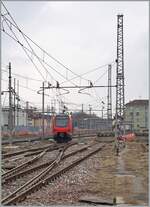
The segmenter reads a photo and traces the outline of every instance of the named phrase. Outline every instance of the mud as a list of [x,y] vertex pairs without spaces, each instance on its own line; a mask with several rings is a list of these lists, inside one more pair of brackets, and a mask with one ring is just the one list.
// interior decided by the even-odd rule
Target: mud
[[117,156],[116,156],[112,145],[112,148],[107,148],[100,159],[101,159],[101,165],[97,174],[93,180],[89,183],[88,187],[89,191],[89,195],[93,194],[98,197],[102,197],[106,199],[112,199],[116,198],[116,202],[119,204],[123,203],[126,204],[141,205],[143,206],[148,205],[148,151],[144,150],[142,144],[138,142],[128,142],[124,150]]

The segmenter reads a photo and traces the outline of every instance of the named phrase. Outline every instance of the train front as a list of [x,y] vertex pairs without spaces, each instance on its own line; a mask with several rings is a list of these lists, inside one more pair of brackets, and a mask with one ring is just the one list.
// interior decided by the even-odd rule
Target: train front
[[72,117],[70,115],[62,114],[60,115],[55,115],[53,119],[53,136],[55,141],[59,143],[62,143],[70,141],[72,138]]

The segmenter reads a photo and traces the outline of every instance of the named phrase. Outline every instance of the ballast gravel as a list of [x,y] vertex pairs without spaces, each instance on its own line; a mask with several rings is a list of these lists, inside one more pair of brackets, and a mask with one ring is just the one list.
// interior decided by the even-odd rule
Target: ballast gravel
[[[85,194],[86,195],[88,191],[87,185],[90,181],[94,179],[96,172],[100,169],[101,165],[101,160],[100,158],[103,151],[103,148],[102,151],[100,151],[94,155],[85,160],[75,167],[61,176],[61,177],[57,179],[53,182],[48,184],[48,185],[43,187],[38,191],[28,196],[27,196],[26,200],[22,201],[19,205],[39,205],[70,204],[74,204],[78,203],[78,200],[80,196]],[[75,160],[80,157],[82,156],[80,155],[76,156],[70,159],[68,159],[63,163],[58,167],[60,168],[67,165]],[[84,155],[88,152],[85,152],[81,154]],[[97,145],[94,146],[97,147]],[[91,148],[94,149],[94,147]]]
[[[6,184],[3,184],[2,187],[2,198],[3,198],[14,192],[16,189],[20,187],[34,177],[44,170],[46,168],[42,168],[42,169],[37,170],[31,173],[27,174],[24,176],[11,181]],[[38,164],[43,164],[41,163],[49,161],[53,159],[57,156],[58,152],[58,150],[54,150],[56,151],[48,152],[41,158],[35,163],[34,163],[26,168],[26,169],[37,165]],[[57,170],[61,168],[61,167],[65,167],[68,164],[72,162],[81,156],[81,154],[83,155],[86,153],[84,152],[80,153],[76,154],[78,155],[74,155],[71,159],[70,157],[61,162],[61,164],[57,166]],[[65,154],[67,154],[78,149],[82,148],[85,145],[75,144],[77,145],[73,145],[66,150]],[[54,169],[46,176],[48,176],[57,171]]]

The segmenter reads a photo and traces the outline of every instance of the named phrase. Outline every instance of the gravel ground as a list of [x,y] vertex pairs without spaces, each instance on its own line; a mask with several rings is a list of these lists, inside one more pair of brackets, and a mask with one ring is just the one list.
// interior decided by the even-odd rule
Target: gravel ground
[[[122,203],[137,205],[143,206],[148,205],[148,152],[143,148],[141,143],[132,142],[128,142],[126,147],[118,157],[113,155],[104,158],[106,159],[101,162],[103,166],[102,170],[100,170],[95,178],[95,186],[93,183],[89,184],[89,188],[93,193],[95,190],[95,194],[98,197],[111,198],[115,197]],[[111,150],[109,154],[111,155]]]
[[104,149],[81,163],[52,183],[42,188],[38,191],[28,196],[27,199],[21,202],[20,205],[56,205],[60,204],[67,205],[89,205],[80,203],[79,200],[82,196],[96,196],[100,198],[111,200],[116,197],[118,203],[123,203],[133,205],[138,205],[143,206],[148,205],[148,152],[142,147],[141,143],[129,142],[126,147],[122,152],[119,157],[115,156],[114,150],[114,146],[112,144],[108,144]]
[[[9,171],[6,169],[5,168],[11,167],[15,167],[23,163],[28,161],[37,155],[29,156],[30,157],[25,157],[22,153],[21,155],[17,155],[9,158],[3,159],[2,160],[2,169],[4,169],[5,171]],[[43,142],[45,141],[41,142],[40,141],[40,146],[38,141],[38,144],[36,146],[32,144],[33,145],[29,146],[25,143],[23,143],[27,145],[26,147],[25,145],[23,149],[20,149],[18,147],[16,151],[16,148],[12,148],[11,151],[12,152],[14,152],[22,150],[26,148],[26,149],[30,149],[43,146],[44,148],[44,146],[48,146],[49,143],[47,141]],[[38,164],[40,164],[46,161],[46,160],[53,159],[56,155],[57,150],[51,152],[47,152],[43,157],[41,157],[38,161]],[[66,152],[70,152],[75,149],[76,149],[76,146],[74,145],[70,147],[66,150]],[[85,142],[86,143],[91,144],[89,143],[94,142],[90,140]],[[34,164],[33,162],[32,166],[34,166]],[[27,167],[27,168],[31,168],[29,167],[31,166]],[[37,162],[35,162],[36,165],[37,163]]]
[[[126,148],[122,152],[118,158],[114,152],[114,147],[112,143],[105,144],[106,146],[103,150],[98,152],[98,153],[87,159],[74,168],[57,179],[52,183],[42,188],[38,191],[27,196],[25,200],[17,205],[56,205],[60,204],[67,205],[87,205],[89,204],[80,203],[79,200],[82,196],[96,196],[99,198],[103,198],[107,200],[113,200],[114,197],[117,197],[117,200],[127,204],[133,204],[143,206],[148,204],[148,153],[146,149],[141,145],[144,143],[136,142],[128,142]],[[70,159],[70,158],[63,161],[58,167],[58,169],[69,164],[86,153],[87,152],[83,152]],[[68,153],[80,147],[84,147],[84,143],[70,147],[67,151]],[[88,144],[94,141],[87,141],[91,139],[87,139],[83,142]],[[49,157],[49,155],[45,155],[47,156],[42,158],[45,162]],[[5,192],[9,190],[10,189],[5,189]],[[55,172],[54,169],[51,173]]]
[[[24,154],[19,154],[21,155],[17,155],[9,158],[2,159],[2,166],[3,170],[8,171],[7,168],[10,167],[15,167],[23,163],[28,161],[34,157],[38,155],[36,155],[26,156],[25,158]],[[11,149],[7,148],[7,153],[11,153],[19,151],[26,149],[30,149],[34,148],[43,147],[51,145],[53,145],[54,144],[47,141],[43,141],[41,142],[36,142],[33,144],[34,143],[28,144],[30,143],[24,143],[25,146],[23,148],[23,143],[21,143],[21,149],[18,145],[17,149],[15,145],[11,147],[9,148]],[[44,162],[44,161],[49,159],[53,159],[56,154],[56,152],[57,150],[51,152],[47,152],[43,157],[41,157],[38,161],[39,164]],[[33,162],[32,167],[34,164]],[[28,152],[31,153],[33,152]],[[37,163],[36,161],[35,163]]]
[[50,144],[53,144],[53,142],[46,140],[42,141],[39,141],[29,142],[15,143],[11,145],[7,144],[6,145],[2,145],[2,151],[4,151],[6,153],[10,153],[26,149],[29,149],[39,147]]
[[[41,205],[60,204],[73,204],[77,203],[79,198],[81,194],[85,194],[88,190],[86,186],[89,181],[94,178],[95,174],[99,169],[98,165],[100,165],[100,157],[103,150],[96,154],[81,163],[68,172],[63,175],[52,183],[42,188],[41,190],[34,193],[27,197],[27,199],[23,202],[19,204],[22,205]],[[88,153],[86,152],[80,154],[75,156],[71,159],[68,159],[58,166],[58,168],[60,168],[67,165],[71,163],[78,158],[81,157],[81,154],[84,155]],[[97,148],[96,144],[92,149]],[[98,144],[101,145],[103,144]]]
[[[16,189],[18,188],[25,183],[30,179],[39,174],[39,173],[43,171],[43,169],[40,169],[33,172],[23,177],[19,178],[16,180],[11,181],[7,184],[3,184],[2,189],[2,198],[3,198],[11,193]],[[57,156],[58,152],[58,150],[54,150],[56,151],[48,152],[40,159],[35,163],[31,165],[32,167],[43,163],[49,161],[53,159]],[[81,154],[84,154],[84,152],[80,153],[77,154],[79,155],[77,155],[70,159],[71,158],[68,158],[64,161],[62,161],[61,165],[58,166],[59,170],[62,166],[64,166],[68,163],[72,162],[73,161],[81,156]],[[84,146],[79,144],[80,145],[74,145],[70,147],[66,150],[65,154],[67,154],[78,149],[82,148]],[[51,173],[55,172],[55,170],[52,170]],[[26,168],[26,169],[31,167],[30,166]],[[86,146],[85,143],[84,145]]]
[[[143,143],[137,143],[133,142],[135,143],[129,143],[127,147],[127,149],[125,153],[123,153],[122,158],[124,162],[125,170],[125,172],[129,174],[129,186],[125,186],[127,187],[123,190],[119,193],[122,194],[126,202],[131,203],[137,205],[139,204],[144,205],[148,204],[148,152],[145,147],[144,149],[143,147]],[[121,182],[125,182],[125,180],[123,179],[119,181]],[[128,181],[127,179],[126,177],[126,181]]]
[[[44,141],[40,141],[28,142],[19,143],[15,143],[11,145],[7,144],[6,145],[2,145],[2,152],[8,153],[12,153],[18,151],[26,149],[29,149],[43,146],[55,143],[53,141],[45,140]],[[88,142],[88,143],[93,141],[94,139],[93,137],[91,141],[91,137],[83,137],[85,138],[79,137],[81,138],[73,138],[73,141],[77,141],[82,142],[82,141],[87,142]]]
[[[4,169],[6,173],[7,170],[8,172],[7,168],[13,166],[11,167],[16,167],[24,163],[25,162],[26,162],[37,156],[38,155],[24,156],[24,154],[20,154],[22,155],[17,155],[9,158],[3,159],[2,160],[2,169]],[[49,152],[48,152],[42,157],[40,159],[32,164],[33,167],[36,163],[37,164],[38,161],[39,165],[41,162],[42,164],[45,158],[44,157],[48,156],[49,159],[55,158],[54,157],[56,154],[56,149],[55,151]],[[30,167],[25,167],[27,168],[25,169],[30,168],[31,165],[28,166]],[[48,146],[44,144],[43,146]],[[32,148],[31,146],[30,149]],[[18,149],[17,151],[19,151]]]

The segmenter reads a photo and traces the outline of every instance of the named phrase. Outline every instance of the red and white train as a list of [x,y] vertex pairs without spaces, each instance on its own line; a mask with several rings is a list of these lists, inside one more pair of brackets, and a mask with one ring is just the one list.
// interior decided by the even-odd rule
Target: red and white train
[[54,115],[52,118],[52,129],[53,137],[56,142],[61,143],[67,142],[71,140],[72,140],[73,127],[72,116],[70,115],[64,114],[60,114],[58,115]]

